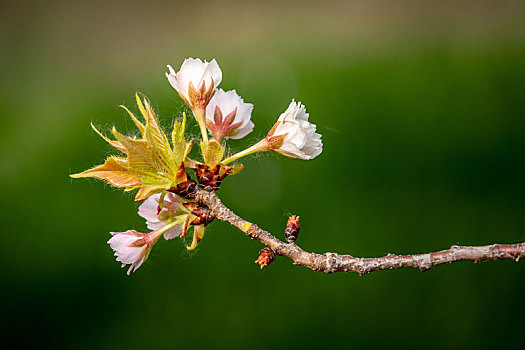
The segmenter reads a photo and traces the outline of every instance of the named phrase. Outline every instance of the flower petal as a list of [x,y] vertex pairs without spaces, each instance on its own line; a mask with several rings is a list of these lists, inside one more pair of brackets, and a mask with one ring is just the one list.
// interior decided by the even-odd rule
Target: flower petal
[[281,114],[277,122],[272,129],[268,136],[273,136],[286,135],[285,139],[280,147],[274,150],[290,157],[305,159],[313,159],[322,152],[322,146],[321,135],[316,132],[316,125],[308,122],[309,115],[306,111],[305,106],[300,103],[293,100],[285,112]]
[[164,233],[164,238],[167,240],[169,240],[177,237],[181,235],[182,231],[182,224],[174,227]]
[[[254,124],[250,119],[253,108],[253,104],[249,103],[245,103],[243,99],[239,96],[235,90],[225,91],[221,89],[217,89],[216,93],[209,103],[206,110],[207,123],[210,130],[217,139],[227,138],[236,139],[240,139],[253,131]],[[217,109],[221,113],[216,113]]]
[[160,193],[152,195],[148,198],[140,205],[138,210],[138,214],[149,222],[158,222],[158,214],[157,216],[159,202],[160,198]]

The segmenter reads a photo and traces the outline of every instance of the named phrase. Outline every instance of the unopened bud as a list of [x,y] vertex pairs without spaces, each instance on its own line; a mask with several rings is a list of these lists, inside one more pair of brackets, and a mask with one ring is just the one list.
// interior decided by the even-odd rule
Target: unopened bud
[[259,256],[258,259],[254,262],[259,264],[261,269],[274,261],[276,256],[276,250],[275,248],[271,248],[265,247],[259,252]]
[[215,216],[212,214],[210,209],[206,206],[197,204],[193,202],[189,202],[182,205],[192,213],[196,217],[189,225],[202,225],[206,226],[214,220]]
[[293,215],[289,217],[285,231],[285,237],[288,242],[291,243],[295,242],[298,236],[300,228],[299,221],[299,216],[298,216]]
[[199,184],[205,191],[211,192],[217,190],[220,186],[223,179],[234,170],[234,169],[223,164],[217,164],[215,167],[211,168],[209,166],[202,164],[197,164],[195,171]]

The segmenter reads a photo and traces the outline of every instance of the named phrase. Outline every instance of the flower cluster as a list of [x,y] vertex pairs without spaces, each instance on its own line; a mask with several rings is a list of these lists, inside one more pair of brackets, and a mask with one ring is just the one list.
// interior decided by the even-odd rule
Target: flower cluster
[[[142,233],[132,230],[113,232],[108,242],[122,266],[129,265],[128,274],[141,266],[161,236],[168,240],[178,237],[185,237],[189,229],[193,227],[193,241],[186,249],[194,249],[204,236],[206,226],[214,220],[215,216],[209,208],[194,201],[198,188],[208,191],[216,191],[226,176],[236,174],[244,168],[242,164],[229,164],[243,157],[256,152],[273,151],[290,158],[313,159],[322,152],[321,134],[316,133],[316,126],[309,122],[305,106],[293,100],[264,138],[246,149],[233,155],[228,154],[225,140],[236,140],[248,135],[255,129],[251,117],[254,105],[244,101],[235,90],[225,91],[218,87],[222,80],[222,72],[214,58],[210,63],[199,59],[187,58],[177,72],[168,64],[167,80],[191,110],[200,128],[201,134],[200,147],[202,162],[189,157],[193,144],[193,140],[186,141],[186,115],[175,121],[170,141],[159,125],[157,118],[148,101],[136,95],[137,104],[144,121],[140,121],[130,110],[123,106],[141,133],[141,139],[125,136],[113,128],[114,141],[103,135],[93,126],[94,130],[123,155],[109,157],[104,164],[70,176],[76,178],[93,177],[105,180],[114,186],[123,188],[127,191],[138,189],[135,200],[144,202],[139,206],[138,214],[145,219],[149,233]],[[271,263],[271,253],[258,260],[261,266]],[[188,169],[193,169],[196,180],[188,173]]]

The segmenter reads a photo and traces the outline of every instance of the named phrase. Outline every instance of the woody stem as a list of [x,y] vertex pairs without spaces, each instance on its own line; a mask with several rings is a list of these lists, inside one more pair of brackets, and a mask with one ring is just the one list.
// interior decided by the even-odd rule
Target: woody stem
[[508,259],[518,261],[525,258],[525,242],[513,244],[495,244],[483,246],[453,246],[449,249],[428,253],[408,255],[400,255],[390,254],[381,257],[363,258],[329,252],[322,254],[307,252],[294,243],[285,243],[266,231],[240,217],[224,205],[217,195],[213,192],[209,192],[199,189],[195,198],[198,203],[206,205],[217,219],[231,224],[250,237],[271,248],[275,248],[278,254],[292,259],[295,265],[300,265],[310,268],[315,271],[321,271],[326,273],[343,272],[355,272],[360,275],[364,275],[374,271],[398,269],[403,268],[417,268],[421,271],[425,271],[439,265],[463,261],[472,261],[476,263],[489,260],[501,260]]

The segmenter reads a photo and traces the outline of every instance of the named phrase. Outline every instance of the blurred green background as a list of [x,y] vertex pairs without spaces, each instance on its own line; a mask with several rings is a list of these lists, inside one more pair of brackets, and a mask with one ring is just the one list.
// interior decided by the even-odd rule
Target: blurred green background
[[[290,160],[271,153],[245,160],[246,170],[226,180],[218,194],[232,210],[281,237],[289,213],[301,215],[302,230],[298,244],[313,252],[335,251],[360,256],[379,256],[388,253],[417,253],[444,249],[453,244],[476,245],[525,241],[525,1],[408,1],[176,2],[151,0],[114,3],[105,1],[3,1],[0,6],[0,169],[2,345],[19,348],[229,348],[233,349],[306,348],[523,348],[525,262],[455,263],[422,273],[416,270],[377,272],[361,278],[354,274],[327,275],[294,265],[283,257],[262,271],[253,263],[262,247],[225,223],[213,222],[196,253],[186,253],[183,240],[160,241],[145,264],[130,277],[119,266],[106,242],[110,231],[146,230],[132,196],[96,180],[71,180],[68,175],[101,163],[111,150],[89,127],[91,120],[107,132],[113,124],[122,131],[136,132],[119,103],[134,108],[133,94],[138,90],[149,97],[166,127],[186,109],[164,76],[166,63],[178,68],[186,57],[216,58],[223,71],[222,89],[234,89],[255,107],[252,118],[257,129],[244,140],[229,143],[235,152],[261,138],[293,98],[305,104],[324,141],[324,152],[313,161]],[[198,138],[196,124],[190,131]]]

